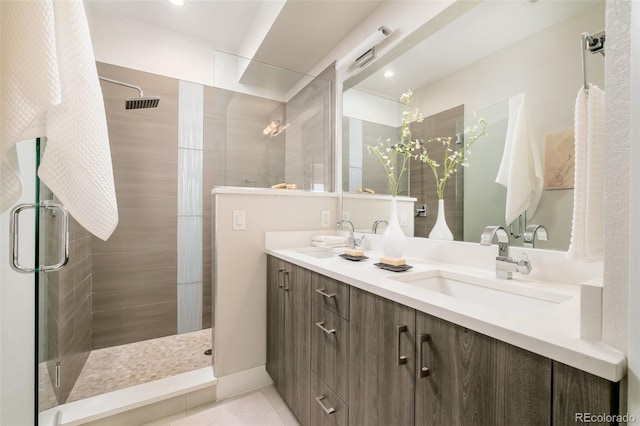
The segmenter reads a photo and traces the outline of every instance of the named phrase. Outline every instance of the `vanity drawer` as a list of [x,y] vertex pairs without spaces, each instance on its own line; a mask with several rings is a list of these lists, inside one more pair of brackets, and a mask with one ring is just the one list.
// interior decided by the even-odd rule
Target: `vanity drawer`
[[331,311],[348,320],[349,318],[349,286],[341,282],[313,272],[312,277],[312,300],[321,306]]
[[312,302],[311,368],[333,392],[346,401],[348,389],[349,340],[349,322],[316,304]]
[[328,388],[317,375],[311,373],[311,407],[310,424],[314,426],[347,426],[348,422],[348,407],[337,395]]

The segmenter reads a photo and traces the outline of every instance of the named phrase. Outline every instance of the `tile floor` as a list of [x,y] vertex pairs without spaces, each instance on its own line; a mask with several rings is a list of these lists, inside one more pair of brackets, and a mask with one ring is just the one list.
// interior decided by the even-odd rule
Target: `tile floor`
[[222,401],[208,404],[145,424],[143,426],[299,426],[299,424],[273,385],[256,390]]

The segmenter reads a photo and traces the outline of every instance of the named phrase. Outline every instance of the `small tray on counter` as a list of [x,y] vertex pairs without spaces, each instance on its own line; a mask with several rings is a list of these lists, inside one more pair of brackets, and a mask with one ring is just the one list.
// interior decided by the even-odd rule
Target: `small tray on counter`
[[413,266],[406,264],[396,266],[383,263],[375,263],[374,265],[377,267],[394,272],[403,272],[408,270],[412,268]]
[[340,254],[339,256],[345,259],[352,261],[360,261],[368,259],[370,259],[366,256],[355,256],[348,254]]

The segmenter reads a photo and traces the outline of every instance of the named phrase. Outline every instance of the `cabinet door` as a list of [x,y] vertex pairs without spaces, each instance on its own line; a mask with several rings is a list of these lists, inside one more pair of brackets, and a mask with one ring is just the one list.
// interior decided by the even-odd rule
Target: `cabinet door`
[[622,414],[619,405],[621,401],[620,394],[620,384],[606,380],[558,362],[553,361],[553,425],[560,425],[590,422],[599,425],[612,424],[608,422],[597,422],[591,419],[587,420],[586,416],[596,416],[604,414],[613,416]]
[[284,266],[283,277],[285,313],[284,328],[284,398],[289,405],[292,411],[303,425],[309,424],[310,402],[310,340],[311,304],[310,289],[311,271],[288,263]]
[[284,393],[284,321],[285,317],[284,306],[283,274],[284,268],[284,262],[276,257],[268,256],[267,261],[267,354],[266,369],[280,393]]
[[416,318],[417,348],[416,391],[416,425],[548,425],[550,419],[551,381],[550,360],[448,322],[419,312]]
[[349,425],[414,425],[414,420],[415,322],[415,310],[355,288],[351,288],[350,307],[350,327],[349,398]]

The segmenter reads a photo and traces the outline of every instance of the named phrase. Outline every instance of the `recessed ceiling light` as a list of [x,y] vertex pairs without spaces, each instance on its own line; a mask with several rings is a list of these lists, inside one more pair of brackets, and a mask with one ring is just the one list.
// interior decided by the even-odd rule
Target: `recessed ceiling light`
[[389,71],[385,71],[383,75],[388,78],[392,77],[394,74],[395,73],[391,70],[387,70]]
[[182,6],[184,4],[184,0],[168,0],[169,2],[170,3],[177,6]]

